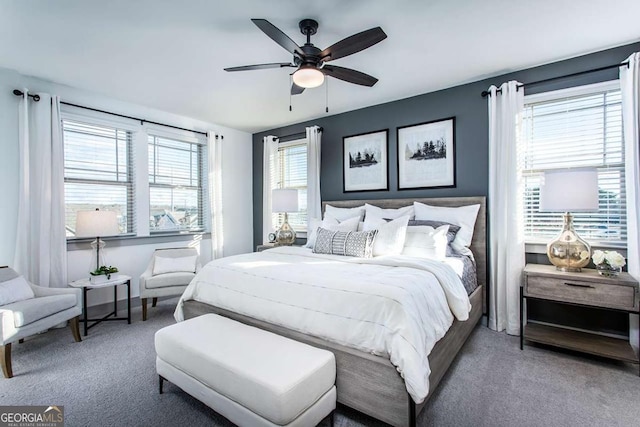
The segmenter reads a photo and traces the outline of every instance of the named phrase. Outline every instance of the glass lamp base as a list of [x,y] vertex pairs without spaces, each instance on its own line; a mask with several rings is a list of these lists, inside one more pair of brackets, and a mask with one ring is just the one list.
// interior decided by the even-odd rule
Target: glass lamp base
[[564,226],[560,236],[547,245],[547,255],[551,263],[560,271],[573,272],[580,272],[582,268],[586,267],[590,261],[591,250],[589,244],[577,235],[573,228],[572,220],[572,216],[567,213],[564,218]]
[[285,212],[285,218],[284,222],[281,227],[276,233],[276,244],[280,246],[289,246],[295,243],[296,236],[295,232],[289,224],[287,215]]

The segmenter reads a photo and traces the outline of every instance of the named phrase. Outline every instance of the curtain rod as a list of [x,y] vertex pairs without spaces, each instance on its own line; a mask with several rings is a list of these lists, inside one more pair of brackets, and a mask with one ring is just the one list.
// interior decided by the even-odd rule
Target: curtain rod
[[[579,76],[592,73],[620,67],[625,66],[629,67],[629,61],[624,61],[624,62],[601,67],[587,70],[570,74],[558,76],[541,80],[531,82],[527,83],[517,84],[517,90],[521,87],[532,86],[566,78]],[[485,90],[481,92],[481,96],[484,97],[489,96],[491,93]],[[502,90],[501,89],[497,89],[496,92],[501,94]]]
[[[98,109],[75,104],[67,102],[61,101],[60,103],[65,105],[88,110],[101,113],[107,114],[119,117],[133,120],[138,121],[142,124],[147,123],[171,128],[195,133],[207,136],[208,134],[204,132],[194,130],[148,120],[131,116],[120,114]],[[13,95],[19,96],[23,96],[25,93],[17,89],[13,91]],[[36,102],[40,100],[40,96],[36,94],[28,94],[28,96],[33,98]],[[224,139],[223,135],[216,135],[216,138]]]
[[[301,132],[293,134],[286,135],[275,137],[273,137],[274,142],[277,139],[296,139],[302,137],[306,137],[306,130],[305,132]],[[323,132],[323,127],[319,127],[318,131]]]
[[[37,102],[40,100],[40,96],[36,94],[28,94],[28,97],[32,97],[35,102]],[[13,89],[13,94],[17,96],[23,96],[24,94],[25,93],[17,89],[15,89],[14,91]]]

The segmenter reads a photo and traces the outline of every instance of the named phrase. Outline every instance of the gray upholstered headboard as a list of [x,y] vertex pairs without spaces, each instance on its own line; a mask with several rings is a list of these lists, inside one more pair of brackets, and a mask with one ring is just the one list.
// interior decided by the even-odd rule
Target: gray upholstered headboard
[[470,248],[474,255],[476,263],[478,284],[483,286],[483,290],[484,296],[483,301],[486,305],[487,279],[487,246],[486,223],[486,198],[483,196],[475,196],[471,197],[422,198],[391,199],[361,200],[323,201],[322,206],[324,212],[326,203],[338,207],[343,207],[347,208],[360,206],[366,203],[383,208],[396,208],[411,205],[415,201],[435,206],[456,207],[476,204],[480,204],[480,208],[478,214],[475,225],[472,242]]

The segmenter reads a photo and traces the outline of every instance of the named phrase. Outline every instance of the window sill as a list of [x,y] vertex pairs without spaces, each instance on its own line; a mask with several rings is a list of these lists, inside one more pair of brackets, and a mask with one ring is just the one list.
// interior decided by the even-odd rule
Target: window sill
[[[171,242],[184,242],[188,241],[201,240],[205,238],[210,238],[211,232],[200,231],[198,232],[178,232],[154,233],[148,236],[125,235],[101,238],[106,242],[110,248],[117,247],[144,245]],[[96,238],[74,238],[72,239],[67,239],[67,251],[84,250],[88,249],[88,244]]]
[[[622,244],[618,244],[610,243],[606,244],[600,242],[594,243],[590,243],[592,251],[595,250],[615,250],[625,257],[627,256],[627,250],[626,245]],[[538,241],[534,241],[530,242],[525,242],[525,252],[533,254],[546,254],[546,247],[548,242]]]

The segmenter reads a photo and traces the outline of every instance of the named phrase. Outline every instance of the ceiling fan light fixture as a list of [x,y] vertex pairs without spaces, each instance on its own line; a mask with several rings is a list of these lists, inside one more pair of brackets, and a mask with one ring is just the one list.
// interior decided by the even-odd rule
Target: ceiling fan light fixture
[[294,72],[292,78],[294,83],[298,86],[304,88],[314,88],[319,86],[323,84],[325,78],[323,73],[315,67],[311,65],[302,65],[298,70]]

